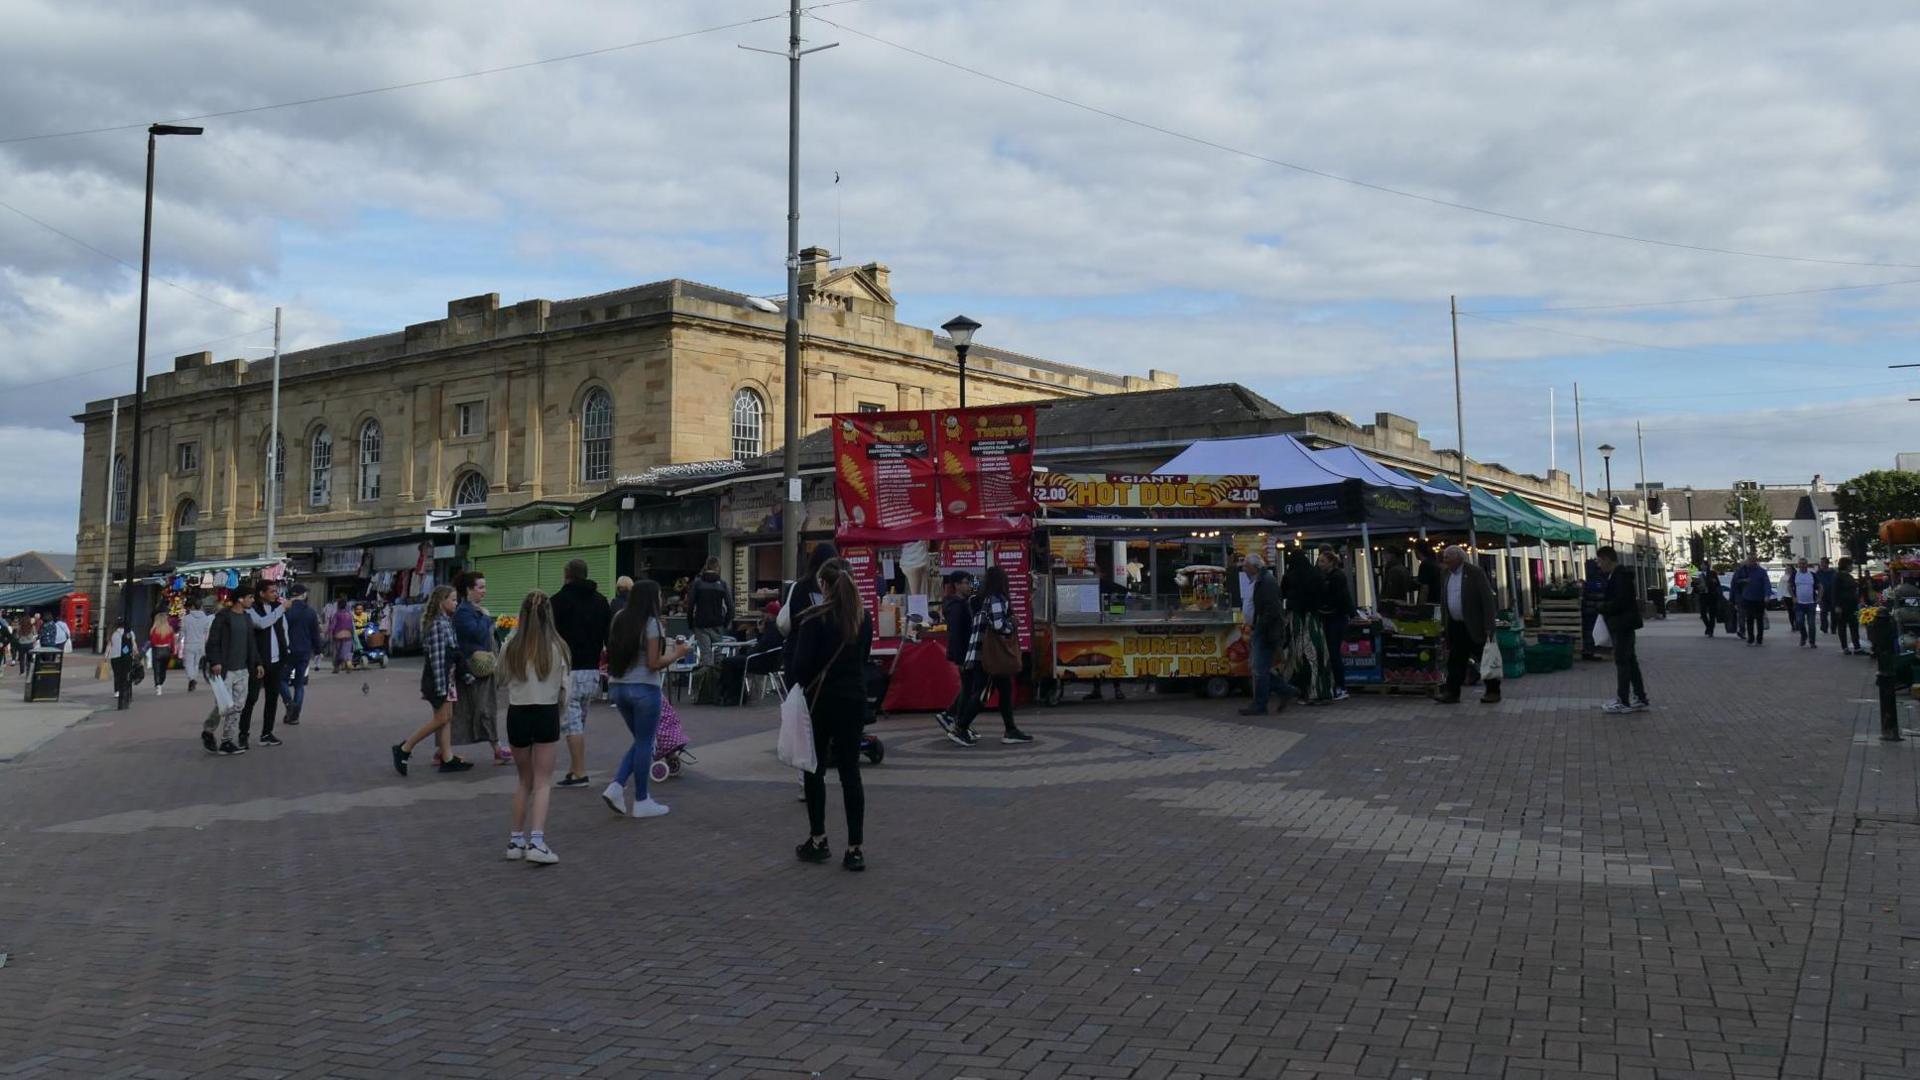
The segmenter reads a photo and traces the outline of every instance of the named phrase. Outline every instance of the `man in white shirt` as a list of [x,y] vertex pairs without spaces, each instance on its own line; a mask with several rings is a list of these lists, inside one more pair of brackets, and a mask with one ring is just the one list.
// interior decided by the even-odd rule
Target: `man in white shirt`
[[[1434,699],[1441,704],[1457,704],[1468,672],[1478,667],[1486,644],[1494,635],[1496,600],[1487,574],[1468,558],[1464,548],[1457,545],[1444,549],[1441,560],[1444,577],[1440,590],[1447,649],[1447,679]],[[1501,701],[1500,679],[1490,678],[1484,681],[1483,703],[1492,704]]]
[[201,606],[189,611],[184,615],[179,636],[182,662],[188,674],[187,688],[189,692],[195,689],[197,680],[203,676],[202,666],[208,634],[214,621],[213,609],[218,605],[211,595],[202,600]]
[[1800,635],[1800,645],[1817,649],[1817,603],[1821,599],[1817,574],[1809,565],[1809,560],[1803,557],[1784,574],[1783,590],[1793,605],[1793,625]]

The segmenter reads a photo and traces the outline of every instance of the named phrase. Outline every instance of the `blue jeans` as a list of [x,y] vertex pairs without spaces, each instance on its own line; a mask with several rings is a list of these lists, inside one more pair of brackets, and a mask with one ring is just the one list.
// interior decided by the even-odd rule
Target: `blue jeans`
[[654,758],[656,739],[661,717],[661,688],[653,685],[615,682],[609,686],[612,703],[624,720],[632,736],[632,744],[622,759],[614,777],[614,783],[624,787],[629,778],[633,779],[636,803],[648,798],[649,772]]
[[1795,608],[1795,619],[1803,644],[1817,644],[1817,622],[1816,605],[1811,603],[1798,603]]
[[288,654],[285,667],[286,675],[281,691],[283,700],[290,708],[297,710],[303,707],[305,690],[312,659],[311,654]]
[[1268,708],[1276,644],[1257,632],[1252,635],[1249,660],[1253,695],[1252,708],[1262,711]]

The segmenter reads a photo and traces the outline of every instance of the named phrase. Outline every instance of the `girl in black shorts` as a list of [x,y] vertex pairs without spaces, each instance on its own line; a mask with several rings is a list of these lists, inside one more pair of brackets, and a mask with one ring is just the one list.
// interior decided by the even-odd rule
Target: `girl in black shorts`
[[546,844],[544,828],[548,810],[551,776],[571,666],[571,655],[556,628],[549,596],[536,590],[523,599],[516,628],[502,650],[498,669],[508,696],[506,731],[519,781],[512,802],[512,824],[506,858],[541,866],[556,863],[559,859]]

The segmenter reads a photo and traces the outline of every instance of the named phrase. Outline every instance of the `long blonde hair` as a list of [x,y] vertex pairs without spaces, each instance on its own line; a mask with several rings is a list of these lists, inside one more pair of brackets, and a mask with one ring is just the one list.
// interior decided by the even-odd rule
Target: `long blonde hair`
[[439,618],[443,617],[442,604],[447,597],[454,594],[454,589],[448,585],[442,585],[435,588],[428,599],[423,617],[423,628]]
[[531,674],[532,680],[545,681],[557,665],[566,661],[565,643],[557,631],[548,594],[535,590],[527,594],[521,606],[517,627],[505,647],[500,662],[509,682],[527,681]]

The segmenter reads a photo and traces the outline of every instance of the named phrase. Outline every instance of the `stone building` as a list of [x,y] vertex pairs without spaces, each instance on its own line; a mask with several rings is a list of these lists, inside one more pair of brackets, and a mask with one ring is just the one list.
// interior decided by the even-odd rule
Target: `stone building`
[[[781,443],[784,314],[780,304],[675,278],[611,293],[560,301],[532,299],[502,307],[496,293],[451,301],[446,316],[396,332],[282,355],[277,548],[297,556],[370,538],[418,537],[435,511],[485,508],[497,512],[536,500],[581,500],[606,490],[621,477],[672,462],[759,457]],[[147,380],[139,507],[127,506],[128,448],[124,397],[118,453],[109,463],[111,400],[93,401],[74,419],[85,428],[77,577],[98,580],[111,498],[115,564],[121,560],[120,528],[131,513],[139,518],[137,569],[257,555],[264,551],[272,368],[268,360],[216,362],[199,352]],[[950,342],[931,330],[898,322],[887,266],[874,263],[834,270],[826,250],[803,251],[802,430],[822,426],[816,415],[837,410],[923,408],[958,404],[956,356]],[[1177,385],[1169,374],[1115,375],[975,345],[968,358],[969,401],[980,404],[1102,394]]]

